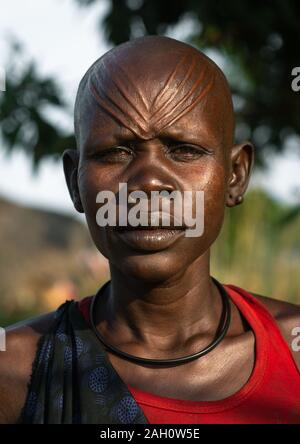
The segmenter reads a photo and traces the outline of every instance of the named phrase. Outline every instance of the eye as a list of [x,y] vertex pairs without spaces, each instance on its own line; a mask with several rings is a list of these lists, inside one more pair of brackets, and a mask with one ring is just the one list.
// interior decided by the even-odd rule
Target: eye
[[170,147],[169,149],[169,153],[173,159],[177,160],[178,161],[183,161],[196,160],[203,156],[204,155],[209,153],[202,148],[194,145],[186,144],[179,144],[181,145],[177,145],[174,147]]
[[101,162],[110,163],[125,162],[129,160],[130,160],[133,155],[133,150],[128,147],[122,146],[115,146],[117,147],[113,147],[102,150],[93,155],[93,158]]

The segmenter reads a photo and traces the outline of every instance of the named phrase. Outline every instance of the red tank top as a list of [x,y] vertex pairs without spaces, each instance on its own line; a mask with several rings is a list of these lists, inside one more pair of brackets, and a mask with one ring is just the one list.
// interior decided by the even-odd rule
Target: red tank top
[[[231,299],[254,332],[256,344],[256,355],[254,368],[248,382],[236,393],[224,399],[215,401],[192,401],[163,397],[128,386],[131,393],[142,409],[147,419],[150,424],[230,424],[262,423],[266,424],[285,423],[300,424],[300,374],[291,352],[274,319],[264,305],[252,295],[243,289],[233,285],[223,285]],[[89,324],[89,308],[92,297],[86,297],[78,304],[85,319]]]

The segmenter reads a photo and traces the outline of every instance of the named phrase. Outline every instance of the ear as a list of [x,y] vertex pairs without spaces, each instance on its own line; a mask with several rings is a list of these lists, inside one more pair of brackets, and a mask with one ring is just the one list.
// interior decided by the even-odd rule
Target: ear
[[64,151],[62,159],[63,159],[63,165],[65,177],[70,195],[76,210],[81,213],[84,213],[83,207],[81,201],[78,187],[78,183],[77,176],[78,170],[79,154],[77,150],[73,149],[69,149]]
[[250,178],[254,162],[254,146],[248,141],[241,144],[236,145],[232,147],[230,157],[230,167],[231,171],[229,177],[229,181],[227,189],[226,206],[231,207],[241,204],[243,201],[245,191],[246,192]]

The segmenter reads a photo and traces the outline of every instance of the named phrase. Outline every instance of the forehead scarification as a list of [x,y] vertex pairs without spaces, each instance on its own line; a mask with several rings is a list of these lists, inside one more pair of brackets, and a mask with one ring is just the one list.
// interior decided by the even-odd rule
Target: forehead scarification
[[[220,101],[232,106],[230,91],[225,77],[219,68],[206,56],[190,46],[167,38],[173,43],[173,52],[168,52],[165,48],[161,49],[156,45],[144,48],[140,41],[135,49],[134,41],[111,50],[95,62],[85,75],[83,83],[79,88],[75,109],[81,100],[107,114],[120,125],[126,128],[140,139],[149,139],[175,123],[198,105],[205,106],[210,92],[217,89],[219,94],[214,91],[213,96],[223,95]],[[81,111],[77,109],[78,115]]]
[[[109,114],[112,118],[132,132],[137,136],[141,136],[147,132],[147,120],[149,113],[147,103],[144,98],[138,87],[120,64],[119,65],[115,60],[113,64],[104,62],[101,70],[93,73],[88,80],[88,90],[96,102],[103,111]],[[112,70],[114,73],[112,76]]]

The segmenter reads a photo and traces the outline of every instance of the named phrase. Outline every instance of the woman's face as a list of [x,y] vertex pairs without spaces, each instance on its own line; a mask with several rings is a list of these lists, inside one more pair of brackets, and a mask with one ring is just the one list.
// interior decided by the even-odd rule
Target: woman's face
[[[98,249],[110,262],[115,267],[124,273],[149,282],[164,280],[182,271],[207,251],[218,235],[223,221],[229,168],[228,157],[222,138],[215,127],[215,114],[208,112],[202,107],[196,107],[172,125],[157,133],[149,125],[149,138],[145,133],[142,140],[102,111],[94,110],[85,123],[85,143],[81,150],[78,172],[78,185],[81,200],[91,235]],[[177,230],[173,235],[164,228],[162,232],[156,231],[121,231],[112,227],[101,227],[97,224],[96,215],[101,205],[95,201],[99,192],[108,190],[118,195],[119,183],[127,183],[128,194],[132,191],[143,191],[150,195],[151,191],[204,191],[204,233],[197,237],[187,237],[184,230]],[[195,192],[193,201],[195,210]]]
[[[76,191],[86,218],[91,235],[99,251],[107,257],[112,267],[127,275],[149,282],[162,281],[182,273],[191,264],[206,253],[219,234],[223,221],[229,183],[232,178],[232,144],[234,121],[230,93],[224,76],[209,59],[194,49],[182,43],[164,38],[148,39],[119,46],[102,58],[83,84],[75,114],[79,129],[77,139],[80,150],[77,171]],[[133,191],[143,191],[149,196],[153,192],[192,191],[194,216],[196,191],[204,192],[204,232],[198,237],[188,237],[184,229],[171,233],[165,229],[150,231],[122,231],[110,226],[102,227],[98,225],[96,217],[101,204],[95,202],[99,192],[110,191],[117,197],[120,183],[126,183],[128,195]],[[67,179],[70,187],[72,168],[68,168]],[[246,173],[242,173],[241,180],[245,184]],[[244,155],[244,172],[248,161]]]

